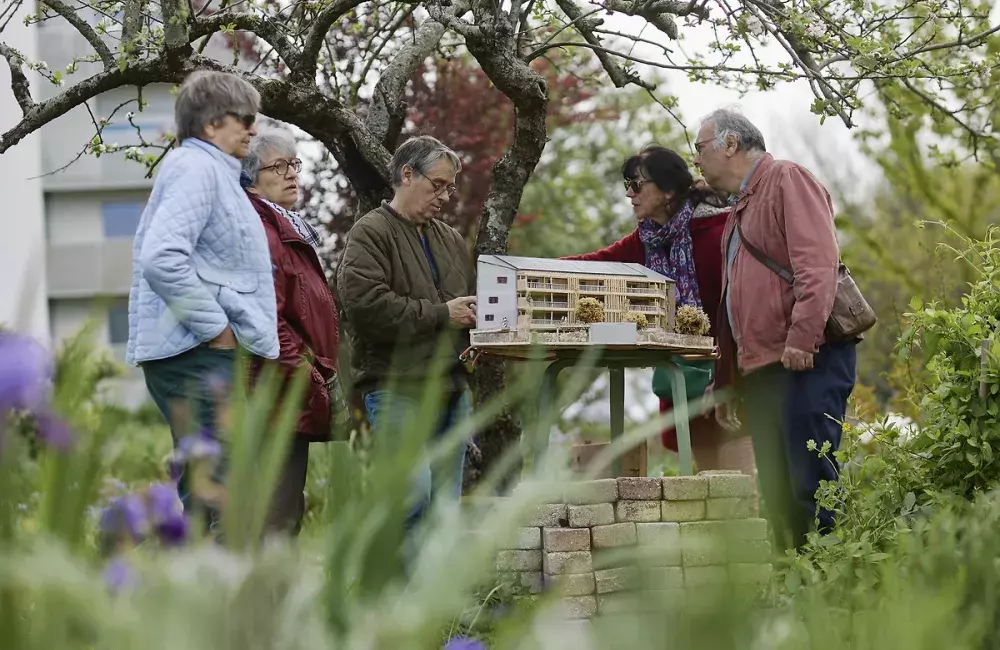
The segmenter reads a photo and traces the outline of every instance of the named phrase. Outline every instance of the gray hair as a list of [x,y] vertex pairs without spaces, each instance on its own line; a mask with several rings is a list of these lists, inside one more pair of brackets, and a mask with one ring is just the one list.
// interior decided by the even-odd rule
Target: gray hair
[[206,126],[222,121],[227,114],[244,115],[255,115],[259,112],[261,99],[257,90],[245,80],[233,74],[213,71],[196,71],[187,77],[180,89],[174,107],[178,142],[183,142],[186,138],[203,138]]
[[724,147],[729,136],[734,136],[737,141],[737,149],[749,152],[757,151],[766,152],[765,140],[761,132],[752,122],[739,112],[731,109],[717,109],[702,120],[702,127],[711,122],[715,128],[715,135],[714,148],[718,149]]
[[255,183],[263,160],[267,153],[273,152],[284,158],[294,158],[296,154],[296,142],[291,132],[285,128],[262,127],[252,139],[249,145],[248,152],[242,161],[242,168]]
[[457,173],[462,169],[461,161],[456,153],[434,137],[425,135],[409,138],[397,148],[393,155],[390,165],[391,177],[393,186],[398,188],[402,183],[403,166],[408,166],[424,174],[443,157],[449,160]]

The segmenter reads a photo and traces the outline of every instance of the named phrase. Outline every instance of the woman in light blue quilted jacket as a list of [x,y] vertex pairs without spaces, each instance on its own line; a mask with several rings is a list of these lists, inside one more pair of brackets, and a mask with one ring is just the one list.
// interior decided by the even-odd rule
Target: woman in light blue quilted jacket
[[[178,146],[164,158],[134,239],[132,283],[129,300],[129,337],[126,361],[141,366],[150,395],[169,423],[175,446],[186,436],[214,431],[216,424],[215,402],[219,387],[230,384],[238,347],[253,356],[274,359],[279,355],[276,304],[268,242],[261,222],[240,184],[241,160],[247,153],[260,103],[259,93],[239,76],[202,70],[187,77],[174,104]],[[183,476],[179,486],[182,501],[189,501]],[[217,523],[217,514],[210,510],[210,524]]]

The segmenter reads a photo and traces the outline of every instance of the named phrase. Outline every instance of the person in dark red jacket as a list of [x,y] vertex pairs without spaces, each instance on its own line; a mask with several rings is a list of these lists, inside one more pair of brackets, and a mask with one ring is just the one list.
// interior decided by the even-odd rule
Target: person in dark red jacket
[[[563,259],[628,262],[641,264],[677,281],[677,306],[690,305],[701,307],[707,314],[714,315],[721,300],[723,266],[721,240],[729,209],[725,202],[703,184],[696,183],[684,159],[673,150],[651,144],[624,162],[621,173],[639,226],[634,231],[604,249]],[[691,433],[693,452],[699,470],[734,469],[753,475],[755,466],[750,438],[728,439],[711,412],[691,421]],[[662,431],[661,441],[669,449],[677,451],[676,432],[672,428]],[[660,413],[673,408],[670,400],[660,399]],[[709,335],[715,336],[714,321]]]
[[278,319],[279,357],[277,361],[292,375],[304,363],[310,364],[310,378],[287,462],[273,498],[267,524],[268,530],[298,535],[305,507],[304,494],[310,443],[326,441],[330,439],[338,392],[337,363],[339,340],[338,312],[316,249],[322,243],[319,233],[299,215],[291,210],[299,200],[298,174],[302,162],[297,158],[294,138],[287,130],[261,129],[251,142],[248,155],[243,159],[243,173],[241,181],[261,219],[266,234],[273,265]]

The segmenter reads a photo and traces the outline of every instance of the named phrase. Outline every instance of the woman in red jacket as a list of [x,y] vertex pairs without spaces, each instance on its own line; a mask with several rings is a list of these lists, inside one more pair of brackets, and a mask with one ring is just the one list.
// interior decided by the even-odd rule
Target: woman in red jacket
[[251,141],[248,154],[243,160],[242,183],[264,226],[273,263],[280,349],[278,361],[291,375],[304,363],[310,364],[310,379],[286,465],[274,495],[267,523],[268,530],[298,535],[305,507],[304,492],[310,443],[330,440],[334,417],[345,412],[336,374],[339,342],[339,324],[338,313],[316,250],[321,243],[320,234],[292,209],[299,200],[298,174],[302,162],[296,157],[296,141],[288,131],[263,127]]
[[[622,172],[638,225],[633,232],[602,250],[564,259],[625,262],[641,264],[677,281],[677,306],[692,305],[701,308],[712,317],[721,300],[723,263],[721,239],[729,209],[723,200],[695,181],[684,159],[673,150],[651,144],[624,162]],[[735,469],[750,475],[756,474],[750,437],[729,440],[710,411],[705,415],[691,419],[691,438],[694,455],[698,470]],[[672,428],[662,431],[661,438],[663,446],[677,451],[676,433]],[[660,413],[672,409],[670,400],[660,399]],[[709,335],[715,336],[714,321]]]

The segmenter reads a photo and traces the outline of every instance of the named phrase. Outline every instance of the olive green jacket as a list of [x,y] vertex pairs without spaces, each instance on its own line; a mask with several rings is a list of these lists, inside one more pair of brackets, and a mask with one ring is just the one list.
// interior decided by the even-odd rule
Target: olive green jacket
[[457,357],[470,345],[468,331],[451,328],[447,301],[457,297],[475,295],[475,276],[463,238],[456,230],[435,218],[423,226],[438,272],[440,286],[435,286],[431,268],[423,249],[419,229],[384,203],[364,216],[351,227],[337,270],[337,285],[351,352],[351,363],[355,385],[363,394],[381,387],[411,392],[422,390],[440,345],[454,351],[448,366],[453,384],[446,388],[461,391],[467,384],[467,370]]

